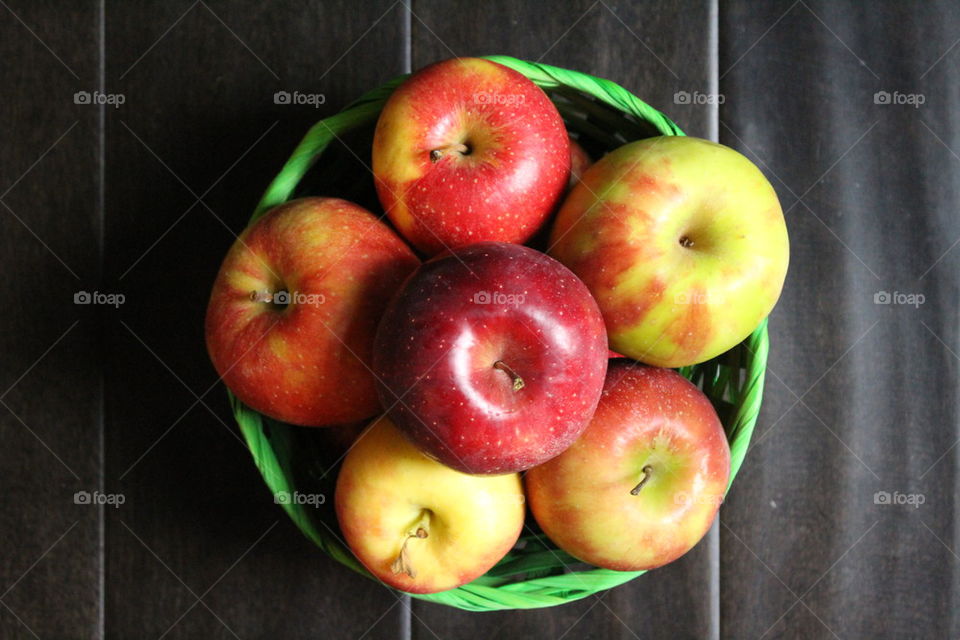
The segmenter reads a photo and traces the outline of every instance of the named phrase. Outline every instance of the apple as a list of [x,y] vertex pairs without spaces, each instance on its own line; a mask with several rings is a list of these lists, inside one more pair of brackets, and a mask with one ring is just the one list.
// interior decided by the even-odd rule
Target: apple
[[622,360],[611,362],[601,401],[591,423],[581,437],[561,455],[527,472],[525,482],[530,509],[544,532],[558,546],[580,560],[604,568],[627,571],[651,569],[673,561],[695,546],[710,528],[726,490],[730,468],[730,454],[723,428],[707,396],[673,370],[648,367]]
[[391,295],[419,262],[409,247],[373,214],[350,202],[332,198],[307,198],[286,203],[266,213],[241,234],[224,260],[214,284],[206,316],[205,331],[208,351],[217,373],[240,400],[252,408],[278,420],[299,425],[318,426],[352,422],[372,416],[379,410],[375,383],[369,367],[376,324]]
[[461,473],[429,458],[410,443],[386,417],[381,417],[365,432],[347,455],[338,477],[335,494],[335,505],[338,521],[346,542],[357,558],[372,574],[389,586],[412,593],[432,593],[453,588],[469,582],[487,572],[514,546],[523,527],[525,511],[522,484],[518,475],[474,476]]
[[571,188],[577,184],[588,167],[593,163],[592,159],[586,151],[578,142],[571,138],[570,140],[571,166],[568,188]]
[[428,454],[459,471],[477,474],[511,473],[535,466],[563,452],[586,427],[599,399],[607,364],[606,334],[598,308],[584,285],[569,270],[545,254],[518,244],[487,242],[454,249],[427,262],[411,275],[385,312],[374,343],[374,370],[378,376],[381,402],[399,428]]
[[389,218],[402,235],[423,252],[431,256],[445,249],[482,241],[525,242],[541,227],[564,195],[570,171],[569,139],[560,114],[544,92],[525,76],[502,65],[478,58],[458,58],[435,63],[410,76],[389,98],[379,118],[373,139],[372,164],[378,196]]
[[655,366],[676,367],[700,363],[728,350],[747,337],[770,312],[780,296],[788,264],[789,244],[782,209],[772,186],[755,165],[733,149],[704,140],[674,136],[652,138],[624,145],[590,167],[564,203],[552,228],[549,253],[582,278],[596,299],[604,316],[612,350]]

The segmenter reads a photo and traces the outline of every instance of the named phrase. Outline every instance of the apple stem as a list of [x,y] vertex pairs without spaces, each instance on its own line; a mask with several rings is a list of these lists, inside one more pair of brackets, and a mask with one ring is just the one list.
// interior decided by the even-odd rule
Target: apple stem
[[431,150],[430,153],[430,158],[432,162],[437,162],[446,154],[451,151],[459,153],[462,155],[467,155],[471,149],[467,145],[460,143],[455,143],[447,146]]
[[640,481],[630,492],[630,494],[635,496],[639,494],[644,485],[647,483],[651,476],[652,472],[652,467],[649,465],[645,465],[642,469],[643,476]]
[[524,388],[525,384],[521,376],[518,375],[514,370],[501,360],[497,360],[494,365],[495,368],[505,372],[511,377],[513,384],[513,390],[516,392]]
[[416,572],[410,561],[409,554],[408,544],[411,539],[423,539],[428,537],[428,532],[422,527],[418,527],[414,533],[407,535],[401,547],[400,553],[391,565],[391,569],[394,574],[405,573],[411,578],[416,578]]

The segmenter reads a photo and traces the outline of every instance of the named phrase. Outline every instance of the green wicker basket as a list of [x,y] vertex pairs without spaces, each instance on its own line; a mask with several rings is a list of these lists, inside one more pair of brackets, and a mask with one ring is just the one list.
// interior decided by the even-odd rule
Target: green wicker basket
[[[474,611],[547,607],[580,599],[629,581],[643,573],[614,571],[584,565],[558,548],[539,531],[531,517],[516,547],[485,575],[464,586],[444,592],[413,597]],[[568,127],[594,156],[618,147],[626,142],[655,135],[685,135],[670,119],[615,83],[578,72],[503,56],[488,57],[525,75],[542,88],[556,104]],[[276,496],[288,496],[297,492],[333,496],[336,460],[326,459],[315,429],[287,425],[257,413],[229,394],[234,415],[266,484]],[[744,459],[760,407],[768,347],[766,320],[736,348],[706,363],[681,369],[681,373],[703,389],[717,407],[731,447],[731,484]],[[250,221],[304,190],[304,177],[332,142],[360,131],[371,131],[388,96],[405,79],[403,75],[366,94],[339,113],[314,125],[270,184]],[[368,577],[373,577],[352,554],[341,537],[331,503],[318,507],[275,498],[303,533],[335,560]]]

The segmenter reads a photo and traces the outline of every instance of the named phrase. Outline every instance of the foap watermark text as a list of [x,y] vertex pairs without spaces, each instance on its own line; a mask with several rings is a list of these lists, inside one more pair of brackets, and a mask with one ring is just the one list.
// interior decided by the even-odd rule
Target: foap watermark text
[[297,491],[290,492],[284,491],[279,491],[274,494],[274,504],[289,504],[319,506],[325,504],[326,500],[324,494],[316,493],[304,493]]
[[103,105],[112,106],[117,109],[126,102],[125,95],[121,93],[105,93],[98,91],[89,92],[87,91],[79,91],[74,93],[73,98],[74,104],[83,105]]
[[924,294],[920,293],[908,293],[896,291],[892,292],[880,290],[874,293],[873,298],[874,304],[881,305],[914,306],[912,307],[917,308],[924,303],[926,299]]
[[110,293],[95,291],[91,292],[83,291],[78,291],[74,293],[74,304],[81,305],[100,305],[113,306],[117,308],[125,303],[125,295],[121,293]]
[[679,91],[674,94],[674,104],[681,105],[720,105],[725,103],[725,95],[718,93],[704,93],[697,91],[690,92],[686,91]]
[[283,290],[274,292],[266,290],[260,291],[253,290],[249,295],[250,300],[254,302],[271,303],[282,306],[296,304],[294,305],[317,306],[324,304],[326,300],[322,293],[307,293],[296,291],[287,291]]
[[874,104],[881,105],[902,105],[911,106],[914,108],[918,108],[926,102],[925,94],[919,93],[904,93],[897,91],[890,92],[881,90],[874,94]]
[[287,92],[289,91],[278,91],[274,93],[274,104],[281,105],[306,105],[318,108],[326,102],[325,95],[318,93],[303,93],[299,91]]
[[74,494],[73,499],[74,504],[81,505],[99,505],[112,506],[117,509],[126,502],[125,494],[119,493],[105,493],[98,491],[89,492],[87,491],[79,491]]
[[883,491],[877,491],[874,495],[874,504],[879,505],[906,505],[918,508],[927,501],[924,494],[920,493],[902,493],[898,491],[891,492]]
[[472,300],[474,304],[485,305],[516,306],[520,306],[525,302],[525,298],[524,294],[510,293],[506,293],[499,291],[477,291],[474,295]]
[[478,92],[473,95],[473,103],[481,105],[522,105],[525,100],[524,94],[516,94],[492,92]]

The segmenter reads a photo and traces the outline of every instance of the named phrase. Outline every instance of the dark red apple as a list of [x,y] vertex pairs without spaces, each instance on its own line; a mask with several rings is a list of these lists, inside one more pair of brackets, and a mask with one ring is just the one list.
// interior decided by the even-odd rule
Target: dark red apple
[[423,265],[409,277],[387,309],[378,329],[374,350],[374,370],[380,382],[380,400],[397,426],[425,452],[456,470],[477,474],[500,474],[524,470],[549,460],[566,449],[588,425],[599,399],[607,366],[606,332],[596,304],[581,281],[558,262],[535,250],[514,244],[486,242],[450,250]]

